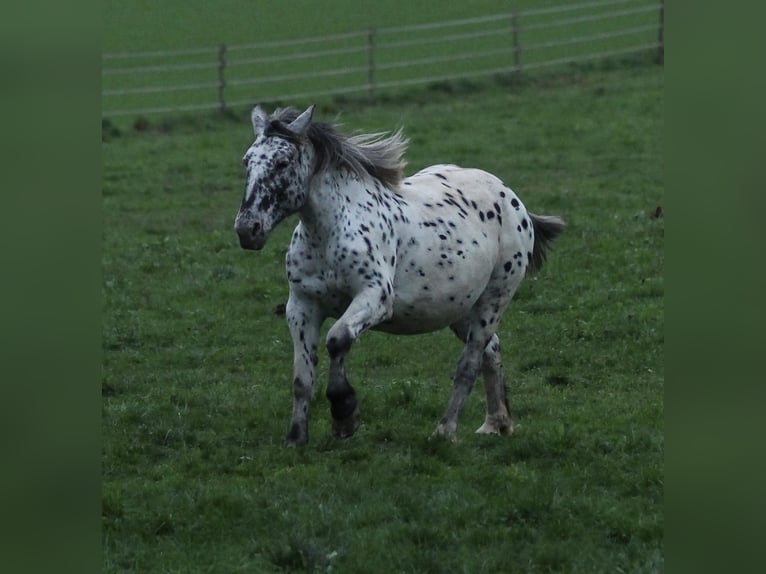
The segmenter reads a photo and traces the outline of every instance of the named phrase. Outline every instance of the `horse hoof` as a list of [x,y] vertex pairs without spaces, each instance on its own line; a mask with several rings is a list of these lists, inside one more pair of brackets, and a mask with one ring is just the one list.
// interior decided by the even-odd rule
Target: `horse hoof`
[[433,439],[442,439],[447,440],[452,443],[457,443],[457,438],[456,427],[448,426],[440,423],[432,434],[430,438]]
[[513,421],[506,418],[502,420],[485,421],[475,432],[478,434],[493,434],[506,436],[512,434],[513,430]]
[[308,443],[308,428],[303,428],[297,423],[293,423],[289,432],[285,440],[285,446],[290,447],[302,446]]
[[351,415],[343,419],[332,419],[332,431],[334,436],[345,439],[351,437],[359,429],[361,422],[360,413],[358,407],[354,409]]

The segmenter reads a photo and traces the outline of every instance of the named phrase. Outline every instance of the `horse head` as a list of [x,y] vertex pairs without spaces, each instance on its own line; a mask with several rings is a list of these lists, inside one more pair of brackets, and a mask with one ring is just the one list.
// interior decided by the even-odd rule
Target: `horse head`
[[313,105],[300,114],[292,110],[282,110],[270,117],[259,105],[254,108],[251,115],[255,139],[243,157],[242,163],[246,171],[246,185],[242,202],[235,221],[235,229],[242,248],[260,250],[275,226],[288,216],[300,209],[306,201],[308,186],[312,173],[313,156],[312,147],[308,142],[308,134],[314,109]]

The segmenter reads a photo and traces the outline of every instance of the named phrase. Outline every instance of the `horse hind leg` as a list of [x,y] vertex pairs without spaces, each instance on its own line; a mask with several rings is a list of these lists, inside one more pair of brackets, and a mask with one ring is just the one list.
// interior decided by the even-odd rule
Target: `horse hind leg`
[[[475,432],[481,434],[490,434],[507,435],[513,433],[513,423],[508,400],[508,391],[503,374],[499,337],[495,333],[484,349],[481,360],[481,372],[485,389],[486,399],[486,410],[485,421]],[[452,330],[461,340],[465,342],[467,330],[463,325],[453,325]],[[445,428],[441,428],[444,422],[444,418],[435,434],[448,434]]]
[[477,429],[476,433],[483,434],[492,434],[507,435],[513,433],[513,422],[508,401],[508,390],[504,380],[499,338],[496,333],[484,349],[482,361],[482,373],[486,394],[486,414],[484,423]]
[[434,434],[448,436],[454,440],[457,424],[457,419],[479,373],[483,376],[487,402],[485,422],[476,432],[484,434],[510,434],[513,428],[502,370],[499,339],[496,332],[499,321],[513,295],[514,289],[489,289],[477,302],[469,316],[451,326],[452,331],[465,343],[455,374],[453,394],[447,409]]
[[442,436],[452,441],[456,440],[458,417],[472,389],[481,367],[482,355],[482,347],[469,339],[465,345],[458,362],[454,377],[453,393],[444,414],[434,432],[433,436]]
[[471,391],[482,366],[482,350],[481,335],[477,330],[479,324],[474,324],[472,330],[470,320],[466,319],[451,325],[451,329],[465,345],[458,361],[453,380],[453,392],[445,412],[432,436],[443,436],[455,442],[456,436],[458,418]]

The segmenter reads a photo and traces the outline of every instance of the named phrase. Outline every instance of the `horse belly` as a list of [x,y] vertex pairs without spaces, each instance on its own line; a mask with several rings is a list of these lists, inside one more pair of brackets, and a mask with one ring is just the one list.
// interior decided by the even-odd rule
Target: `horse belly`
[[377,325],[374,329],[395,334],[416,334],[432,332],[445,328],[459,320],[465,315],[478,297],[478,294],[475,298],[471,297],[471,301],[465,298],[463,306],[453,303],[435,308],[433,301],[420,301],[411,303],[395,300],[393,317]]
[[459,265],[434,266],[427,270],[405,264],[404,269],[398,269],[394,280],[394,307],[391,319],[379,325],[379,330],[395,333],[422,333],[435,331],[448,326],[465,316],[484,291],[489,280],[492,269],[489,263],[478,258]]

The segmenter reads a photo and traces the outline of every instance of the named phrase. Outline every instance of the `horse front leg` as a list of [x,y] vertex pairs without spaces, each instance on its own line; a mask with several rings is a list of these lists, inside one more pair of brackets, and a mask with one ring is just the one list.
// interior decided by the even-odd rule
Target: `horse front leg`
[[[329,380],[326,395],[331,404],[332,431],[335,436],[341,438],[347,438],[353,435],[359,428],[361,421],[355,390],[346,377],[344,361],[347,353],[335,348],[330,354],[330,369]],[[329,350],[332,345],[327,345]]]
[[334,435],[340,438],[347,438],[353,435],[359,428],[361,421],[355,390],[348,380],[345,371],[345,359],[354,341],[366,330],[391,317],[393,310],[393,298],[391,284],[387,283],[383,289],[370,288],[357,295],[352,301],[346,311],[328,332],[327,347],[331,363],[326,395],[331,404],[332,428]]
[[291,424],[286,439],[286,445],[293,446],[304,444],[308,442],[308,428],[310,404],[315,382],[315,369],[318,361],[317,346],[321,325],[324,318],[317,305],[309,301],[305,301],[291,293],[286,308],[286,316],[294,348],[293,381],[293,404]]

